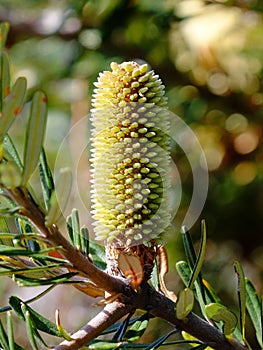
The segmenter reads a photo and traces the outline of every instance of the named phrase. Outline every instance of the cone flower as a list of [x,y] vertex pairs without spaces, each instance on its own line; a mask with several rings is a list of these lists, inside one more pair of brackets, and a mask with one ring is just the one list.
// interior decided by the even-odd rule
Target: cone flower
[[92,100],[92,123],[93,127],[92,144],[92,211],[96,239],[103,240],[120,248],[145,244],[159,238],[169,224],[170,219],[168,197],[169,146],[168,141],[169,126],[167,104],[164,94],[164,86],[158,76],[152,71],[148,71],[147,64],[140,65],[135,62],[125,62],[121,64],[111,63],[111,71],[100,72]]

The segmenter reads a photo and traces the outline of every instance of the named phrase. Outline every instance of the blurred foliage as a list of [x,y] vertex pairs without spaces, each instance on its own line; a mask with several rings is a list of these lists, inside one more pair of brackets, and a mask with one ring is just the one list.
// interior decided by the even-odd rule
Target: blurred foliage
[[[206,155],[210,178],[209,194],[202,215],[208,222],[211,252],[206,257],[210,262],[209,273],[216,274],[218,283],[225,292],[229,287],[225,283],[227,260],[231,263],[235,254],[246,259],[249,273],[261,284],[263,257],[262,224],[263,202],[263,148],[262,144],[263,120],[262,64],[263,60],[263,6],[261,0],[163,0],[113,0],[59,0],[40,1],[30,0],[0,0],[0,21],[10,21],[11,29],[7,44],[14,77],[23,76],[27,77],[31,95],[39,87],[47,93],[49,101],[49,116],[47,128],[46,148],[54,165],[56,152],[67,133],[68,128],[88,113],[90,106],[90,98],[93,88],[92,84],[101,70],[108,69],[111,61],[119,62],[132,59],[146,60],[163,80],[166,87],[170,110],[184,119],[197,135]],[[178,168],[183,186],[183,198],[175,221],[184,216],[192,194],[191,169],[185,156],[178,150],[173,153],[174,161]],[[180,256],[180,245],[174,243],[182,238],[175,232],[167,238],[170,256]],[[21,117],[21,127],[12,131],[18,141],[22,137],[23,121]],[[82,188],[88,193],[88,175],[84,172]],[[194,227],[195,232],[199,233],[199,227]]]

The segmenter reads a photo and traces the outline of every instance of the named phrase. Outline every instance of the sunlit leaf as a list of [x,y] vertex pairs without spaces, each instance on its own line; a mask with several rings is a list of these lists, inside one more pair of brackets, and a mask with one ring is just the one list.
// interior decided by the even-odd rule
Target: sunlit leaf
[[7,158],[10,162],[10,160],[14,162],[22,174],[23,168],[22,163],[19,156],[17,151],[11,139],[7,133],[4,137],[4,141],[3,146],[4,146],[5,158]]
[[103,270],[105,270],[106,266],[106,256],[104,247],[103,247],[97,243],[93,240],[90,239],[89,242],[89,253],[94,264],[98,267]]
[[11,350],[15,350],[14,333],[13,324],[12,315],[11,311],[8,311],[7,314],[7,329],[8,337],[9,349]]
[[245,334],[246,314],[246,296],[245,277],[244,272],[242,267],[240,263],[236,261],[234,264],[234,268],[236,273],[238,277],[238,293],[240,312],[240,321],[242,337],[245,343],[247,343],[247,342]]
[[[134,313],[134,311],[133,309],[123,321],[119,323],[119,326],[112,338],[112,340],[117,341],[118,341],[122,340],[125,333],[130,323],[131,317]],[[138,319],[140,319],[139,317]]]
[[55,316],[56,320],[56,324],[57,328],[60,333],[60,336],[69,341],[72,340],[72,339],[69,334],[61,324],[60,320],[60,316],[59,311],[57,308]]
[[199,275],[202,267],[205,255],[206,243],[206,227],[204,219],[202,222],[201,235],[201,239],[199,252],[194,266],[193,269],[190,281],[189,282],[189,288],[192,288],[194,283]]
[[263,348],[263,344],[262,321],[263,316],[262,315],[261,304],[259,298],[253,285],[247,278],[245,278],[246,296],[246,306],[252,322],[254,326],[256,332],[256,336],[259,344],[261,348]]
[[43,276],[43,272],[48,271],[46,272],[58,269],[58,268],[62,266],[60,264],[56,264],[54,265],[39,266],[33,267],[27,267],[23,269],[15,268],[11,269],[11,267],[10,266],[8,270],[4,269],[0,269],[0,276],[11,276],[17,274],[19,274],[32,277],[33,275],[36,279],[36,277],[40,277],[39,278]]
[[66,207],[71,190],[72,178],[72,174],[70,169],[68,168],[64,168],[60,170],[60,171],[58,179],[56,182],[55,189],[52,194],[50,201],[50,205],[49,210],[46,217],[46,226],[50,226],[57,223],[62,215]]
[[[8,237],[8,234],[10,234],[8,225],[5,217],[0,217],[0,244],[5,245],[9,245],[13,246],[12,235],[11,236],[9,235]],[[3,235],[3,233],[7,233],[7,235],[5,238]]]
[[[181,332],[183,338],[189,342],[189,345],[190,343],[193,347],[193,344],[197,343],[201,343],[200,342],[199,340],[188,333],[184,331]],[[213,349],[205,344],[200,344],[201,348],[199,346],[192,348],[194,349],[198,349],[213,350]]]
[[13,279],[18,285],[23,286],[41,286],[54,284],[73,283],[70,279],[72,277],[76,275],[76,273],[72,272],[68,273],[66,273],[55,277],[53,278],[46,279],[32,278],[20,275],[14,275]]
[[5,135],[14,121],[17,115],[21,112],[26,93],[27,83],[25,78],[23,77],[19,77],[21,78],[18,78],[11,92],[5,99],[3,103],[2,114],[1,118],[0,119],[0,141],[3,142],[4,135]]
[[201,246],[199,252],[198,259],[196,256],[192,240],[189,232],[186,227],[182,227],[182,234],[184,247],[187,259],[192,272],[191,271],[191,276],[187,285],[188,287],[194,283],[195,283],[195,286],[198,285],[198,299],[202,309],[206,303],[205,296],[205,289],[203,285],[202,278],[200,270],[203,262],[205,252],[206,240],[206,230],[205,223],[206,222],[202,221],[201,234]]
[[40,179],[42,190],[43,197],[45,205],[45,209],[47,210],[49,209],[50,201],[51,196],[54,189],[54,183],[51,171],[48,165],[46,155],[44,150],[43,148],[40,154],[40,162],[39,167]]
[[0,321],[0,343],[1,347],[5,350],[9,350],[8,337],[6,333],[1,320]]
[[28,339],[33,350],[38,350],[38,348],[35,337],[35,332],[34,327],[32,323],[29,311],[27,309],[25,304],[22,304],[21,307],[21,309],[24,315],[24,319],[26,323],[26,327],[28,338]]
[[182,289],[179,293],[175,308],[176,316],[179,319],[184,320],[187,316],[192,310],[194,305],[194,294],[192,290],[188,288]]
[[93,350],[112,350],[117,349],[122,345],[126,343],[124,342],[115,342],[110,340],[106,341],[108,340],[103,341],[99,340],[96,340],[89,344],[88,345],[88,349]]
[[81,251],[86,254],[88,255],[89,253],[89,232],[87,227],[83,226],[80,231],[80,241]]
[[21,184],[25,185],[29,179],[36,167],[39,161],[41,151],[45,133],[47,116],[47,99],[44,93],[38,90],[34,95],[31,105],[30,115],[29,122],[27,128],[25,147],[24,154],[24,168],[22,180]]
[[208,317],[208,318],[218,322],[222,321],[224,322],[224,326],[223,328],[224,334],[228,335],[232,334],[237,324],[237,319],[235,315],[223,305],[218,303],[212,303],[205,306],[205,310]]
[[2,110],[2,105],[4,100],[10,92],[10,72],[9,61],[7,53],[3,52],[1,52],[0,55],[0,110]]
[[4,48],[4,47],[6,43],[7,36],[10,28],[10,24],[7,22],[2,22],[0,25],[0,47],[1,49]]
[[142,315],[130,328],[124,335],[123,339],[130,341],[128,342],[133,342],[141,338],[147,328],[149,321],[149,316],[147,312],[146,314]]
[[78,249],[80,249],[80,228],[79,217],[77,209],[73,209],[71,215],[67,217],[67,227],[70,239],[72,244]]
[[176,264],[176,268],[179,275],[186,287],[187,286],[188,286],[190,280],[191,274],[191,270],[189,264],[185,261],[178,261]]
[[42,331],[51,335],[60,336],[61,336],[61,334],[57,328],[56,324],[45,318],[30,307],[23,302],[22,300],[17,297],[13,296],[11,296],[9,300],[10,305],[12,308],[22,320],[25,320],[25,316],[21,306],[25,305],[26,306],[26,310],[30,313],[31,318],[34,323],[34,324],[37,329]]

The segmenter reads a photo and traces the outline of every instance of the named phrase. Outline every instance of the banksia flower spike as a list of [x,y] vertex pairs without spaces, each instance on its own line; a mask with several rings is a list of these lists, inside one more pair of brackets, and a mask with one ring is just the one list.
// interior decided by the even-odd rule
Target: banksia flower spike
[[141,65],[134,62],[125,62],[120,65],[116,63],[111,64],[112,72],[106,71],[100,74],[92,101],[93,144],[92,153],[92,211],[94,220],[96,239],[111,241],[116,246],[125,247],[157,239],[169,224],[170,219],[167,192],[169,182],[168,178],[169,156],[168,136],[169,128],[167,104],[162,83],[158,76],[152,71],[147,71],[147,64]]
[[169,224],[170,219],[168,199],[168,184],[169,151],[168,138],[169,128],[167,104],[162,83],[158,76],[152,71],[148,71],[148,64],[140,65],[135,62],[125,62],[121,64],[111,63],[111,70],[100,73],[92,101],[92,122],[93,126],[92,143],[92,210],[95,234],[97,240],[106,240],[108,244],[117,248],[124,248],[142,245],[149,246],[159,238]]

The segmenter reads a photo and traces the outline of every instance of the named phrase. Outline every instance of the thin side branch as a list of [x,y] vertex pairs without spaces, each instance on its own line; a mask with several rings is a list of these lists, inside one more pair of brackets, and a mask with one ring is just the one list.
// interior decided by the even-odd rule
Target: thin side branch
[[176,318],[175,311],[175,303],[162,294],[158,292],[148,285],[145,285],[142,294],[141,299],[137,300],[138,304],[137,307],[149,311],[153,315],[162,319],[174,325],[178,328],[188,333],[207,344],[215,350],[249,350],[246,346],[241,344],[234,339],[227,339],[221,331],[206,321],[199,317],[194,313],[190,313],[185,320],[180,320]]
[[88,323],[82,328],[78,331],[72,335],[73,340],[69,341],[64,341],[52,349],[55,350],[75,350],[79,349],[87,343],[95,338],[101,334],[108,327],[116,322],[122,317],[126,315],[133,309],[133,305],[127,305],[117,302],[113,302],[113,303],[106,305],[104,309]]

